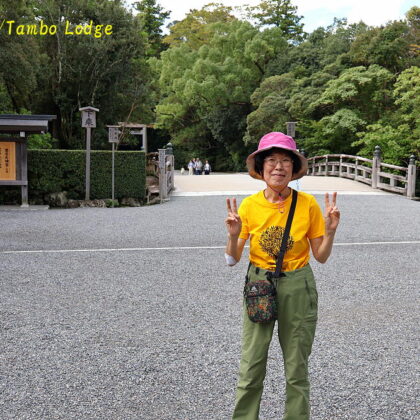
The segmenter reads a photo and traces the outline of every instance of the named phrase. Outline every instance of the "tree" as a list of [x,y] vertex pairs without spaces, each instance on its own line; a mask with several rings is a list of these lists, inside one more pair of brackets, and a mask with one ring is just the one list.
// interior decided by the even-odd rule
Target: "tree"
[[319,71],[328,72],[323,70],[326,66],[335,65],[337,74],[346,68],[351,67],[351,63],[348,54],[352,43],[359,33],[364,33],[367,29],[366,25],[362,23],[348,25],[346,19],[334,19],[334,23],[326,28],[319,27],[305,38],[305,40],[297,45],[290,44],[286,53],[275,57],[270,64],[268,70],[268,75],[272,75],[293,72],[297,78],[307,77],[311,77],[314,73]]
[[394,77],[392,73],[384,68],[374,64],[367,68],[362,66],[350,68],[342,72],[338,78],[328,82],[327,87],[319,99],[314,105],[314,109],[317,109],[325,115],[343,108],[356,109],[363,115],[365,120],[369,122],[376,121],[388,107],[392,105],[391,92],[391,88]]
[[260,26],[274,26],[280,29],[283,36],[288,40],[301,41],[304,37],[303,24],[299,22],[304,17],[296,15],[297,7],[292,5],[290,0],[263,0],[260,4],[254,7],[250,7],[250,14],[251,18],[255,19]]
[[176,22],[169,26],[170,32],[163,41],[171,46],[178,46],[182,44],[186,44],[191,48],[197,50],[203,45],[206,45],[214,35],[214,28],[211,24],[231,22],[236,19],[232,13],[233,9],[231,7],[227,7],[220,3],[209,3],[199,10],[193,9],[189,12],[183,20]]
[[268,131],[283,131],[285,122],[289,120],[289,100],[292,92],[296,85],[295,76],[291,73],[284,74],[270,77],[263,80],[261,84],[254,92],[251,96],[252,104],[256,109],[247,116],[247,131],[244,140],[246,144],[256,144],[261,137]]
[[143,0],[134,4],[136,10],[139,12],[137,16],[140,22],[140,26],[148,40],[149,44],[149,48],[147,52],[147,56],[158,56],[166,47],[162,40],[163,38],[162,27],[170,15],[170,11],[166,11],[154,0]]
[[[76,0],[39,0],[36,11],[37,17],[49,25],[57,25],[58,29],[56,35],[39,37],[39,45],[41,50],[42,70],[38,81],[39,91],[32,105],[33,110],[57,115],[58,133],[61,148],[76,148],[83,147],[83,137],[80,126],[78,108],[88,104],[100,108],[100,117],[93,141],[93,147],[101,148],[107,145],[105,124],[124,120],[136,110],[151,113],[147,110],[149,103],[149,74],[144,54],[145,40],[139,29],[138,21],[123,7],[119,1],[83,2]],[[92,36],[73,36],[64,34],[64,26],[67,21],[72,29],[77,24],[89,23],[106,25],[112,23],[112,35],[96,38]]]
[[[410,43],[409,47],[410,51],[410,55],[418,58],[420,55],[420,8],[415,6],[406,13],[406,17],[407,23],[409,27],[409,37]],[[418,61],[416,61],[416,62],[418,66]]]
[[10,35],[8,32],[6,21],[14,21],[22,24],[34,22],[34,15],[30,3],[21,1],[9,0],[1,0],[0,5],[0,20],[3,24],[3,28],[0,32],[0,62],[3,64],[0,67],[0,108],[4,111],[19,113],[23,109],[30,109],[31,105],[31,99],[36,90],[37,82],[37,74],[40,64],[40,53],[37,42],[34,37],[30,37],[18,36],[13,30]]
[[383,160],[392,164],[403,165],[407,166],[410,155],[420,156],[420,71],[419,67],[411,67],[400,74],[395,83],[392,95],[395,101],[394,107],[389,113],[384,115],[374,124],[367,126],[365,131],[358,133],[359,140],[354,142],[354,146],[358,146],[363,155],[370,153],[377,144],[381,147]]
[[388,24],[384,27],[372,28],[366,32],[359,34],[351,45],[349,55],[353,65],[361,65],[368,66],[371,64],[377,64],[395,73],[399,72],[413,65],[418,65],[419,61],[412,53],[411,44],[415,43],[410,28],[406,22],[400,21],[395,21]]
[[278,28],[268,29],[260,32],[249,23],[234,20],[230,22],[210,24],[212,36],[206,45],[202,45],[198,51],[191,48],[185,43],[177,47],[172,47],[162,53],[160,65],[160,84],[162,99],[157,107],[158,123],[160,127],[168,129],[175,144],[182,147],[192,141],[188,136],[193,136],[194,142],[207,144],[207,151],[219,159],[215,167],[228,169],[228,161],[231,168],[242,169],[244,158],[247,151],[242,140],[246,125],[246,115],[251,111],[250,96],[263,78],[269,61],[287,45]]
[[409,124],[412,130],[417,130],[417,138],[420,138],[420,67],[414,66],[400,73],[394,86],[393,97],[395,98],[395,102],[399,107],[400,116],[404,122]]

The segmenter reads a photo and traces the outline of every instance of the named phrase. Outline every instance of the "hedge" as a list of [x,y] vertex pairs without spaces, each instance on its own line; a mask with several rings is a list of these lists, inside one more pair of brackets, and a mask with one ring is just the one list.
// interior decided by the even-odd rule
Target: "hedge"
[[[68,199],[85,199],[85,151],[81,150],[28,150],[28,168],[29,198],[30,202],[39,204],[43,201],[46,194],[67,191]],[[120,199],[124,197],[130,197],[145,200],[146,193],[145,153],[140,151],[117,151],[115,155],[115,198]],[[91,182],[90,193],[90,199],[102,199],[111,197],[112,181],[112,151],[91,151],[91,165],[90,178]],[[0,203],[6,203],[21,202],[20,187],[8,187],[0,186]]]

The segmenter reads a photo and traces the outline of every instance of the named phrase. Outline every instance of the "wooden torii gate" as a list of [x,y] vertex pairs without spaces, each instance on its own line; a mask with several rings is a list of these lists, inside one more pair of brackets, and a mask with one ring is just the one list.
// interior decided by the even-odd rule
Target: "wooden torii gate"
[[28,207],[28,189],[27,166],[27,136],[33,134],[40,134],[48,132],[48,122],[56,119],[56,115],[26,115],[2,114],[0,117],[0,186],[20,186],[21,190],[22,202],[21,207]]
[[130,134],[137,136],[137,135],[141,135],[142,137],[142,143],[141,150],[145,152],[146,156],[148,152],[147,133],[147,128],[152,128],[155,126],[152,124],[128,123],[129,122],[118,122],[118,124],[121,128],[129,130]]

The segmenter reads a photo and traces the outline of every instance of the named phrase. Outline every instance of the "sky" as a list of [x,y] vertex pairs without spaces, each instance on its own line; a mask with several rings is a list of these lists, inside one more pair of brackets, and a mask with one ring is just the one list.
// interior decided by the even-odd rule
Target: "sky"
[[[416,6],[420,7],[420,0],[308,0],[292,0],[292,4],[298,7],[297,14],[303,16],[304,30],[309,33],[320,26],[325,27],[333,23],[334,17],[341,18],[347,18],[349,23],[356,23],[362,20],[365,23],[371,26],[379,26],[391,20],[396,20],[403,19],[405,14],[411,7]],[[175,20],[182,20],[190,9],[201,9],[204,5],[212,2],[212,0],[156,0],[164,9],[172,12],[169,22]],[[246,4],[255,5],[261,2],[258,0],[213,0],[213,2],[222,3],[227,6],[238,6]]]

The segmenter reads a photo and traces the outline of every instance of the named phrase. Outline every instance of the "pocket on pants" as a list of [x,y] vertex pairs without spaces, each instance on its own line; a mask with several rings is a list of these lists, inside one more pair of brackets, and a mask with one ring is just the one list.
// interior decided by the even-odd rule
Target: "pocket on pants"
[[311,278],[305,277],[305,288],[309,304],[308,315],[304,318],[308,322],[317,322],[318,306],[318,293],[316,288],[315,281]]

